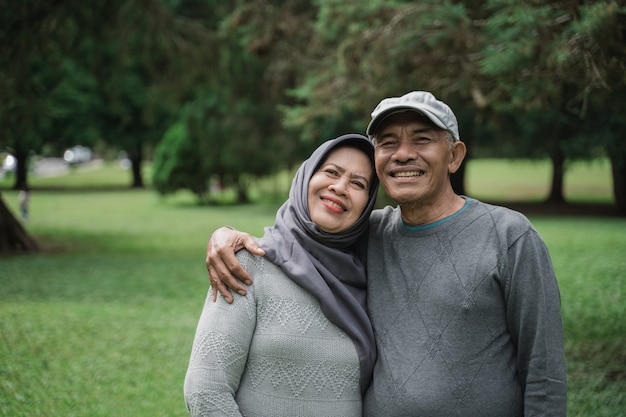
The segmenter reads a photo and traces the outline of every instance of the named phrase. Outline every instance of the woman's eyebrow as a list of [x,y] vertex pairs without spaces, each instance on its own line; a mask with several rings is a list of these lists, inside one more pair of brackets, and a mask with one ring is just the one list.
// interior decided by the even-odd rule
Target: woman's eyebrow
[[[335,167],[334,168],[338,171],[339,171],[343,174],[347,173],[347,169],[334,163],[330,162],[325,164],[320,168],[323,168],[329,166]],[[349,178],[353,178],[363,179],[369,186],[369,181],[366,176],[356,173],[352,173]]]

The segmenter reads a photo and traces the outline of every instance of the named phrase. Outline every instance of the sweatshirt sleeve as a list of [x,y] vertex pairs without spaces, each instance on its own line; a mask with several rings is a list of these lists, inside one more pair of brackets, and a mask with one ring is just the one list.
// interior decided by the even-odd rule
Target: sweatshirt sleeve
[[566,416],[566,366],[564,353],[562,321],[560,310],[560,295],[556,278],[550,257],[546,245],[534,229],[531,227],[508,247],[508,263],[510,275],[510,283],[507,299],[507,320],[511,335],[517,346],[517,361],[518,375],[524,394],[524,413],[525,417],[536,416]]
[[[214,303],[209,291],[197,327],[189,364],[184,384],[184,396],[187,407],[192,417],[223,416],[241,416],[235,397],[246,363],[256,321],[256,312],[253,285],[245,297],[234,294],[234,304],[228,304],[221,296]],[[249,266],[243,265],[250,272]]]

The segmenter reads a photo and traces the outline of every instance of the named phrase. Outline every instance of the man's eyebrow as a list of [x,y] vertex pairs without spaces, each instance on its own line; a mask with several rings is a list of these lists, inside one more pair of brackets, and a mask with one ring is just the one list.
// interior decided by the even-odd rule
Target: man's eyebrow
[[412,133],[416,134],[417,133],[425,133],[434,132],[437,130],[433,127],[429,126],[426,127],[412,130]]
[[[411,130],[411,134],[416,134],[427,133],[436,132],[435,128],[431,126],[425,126],[427,127],[417,128]],[[387,130],[388,129],[382,129],[379,134],[378,134],[374,137],[380,137],[395,136],[395,132]]]

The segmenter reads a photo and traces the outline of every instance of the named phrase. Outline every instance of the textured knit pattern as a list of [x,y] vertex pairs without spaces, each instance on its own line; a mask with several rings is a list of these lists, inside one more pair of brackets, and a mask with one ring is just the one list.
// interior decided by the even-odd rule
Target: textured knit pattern
[[187,406],[192,416],[362,416],[362,404],[359,387],[359,361],[354,344],[344,332],[328,320],[322,312],[316,299],[283,274],[281,270],[266,260],[241,251],[237,256],[254,281],[246,297],[236,296],[231,306],[220,297],[214,304],[208,296],[197,329],[184,387]]
[[402,225],[399,210],[390,208],[374,212],[371,223],[368,264],[368,305],[377,340],[378,360],[375,366],[373,382],[365,397],[365,415],[370,417],[417,416],[440,417],[461,416],[501,417],[566,416],[565,372],[559,291],[546,247],[527,219],[520,214],[507,209],[470,200],[462,211],[440,222],[422,227],[411,228]]

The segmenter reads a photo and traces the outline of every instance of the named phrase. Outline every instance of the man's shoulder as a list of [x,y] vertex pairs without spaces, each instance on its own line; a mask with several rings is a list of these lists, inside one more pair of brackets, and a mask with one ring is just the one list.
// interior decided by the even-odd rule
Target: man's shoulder
[[530,221],[524,214],[504,206],[481,202],[476,200],[473,208],[474,217],[473,226],[481,230],[487,230],[491,229],[503,239],[510,242],[515,241],[522,236],[535,229]]
[[531,224],[530,222],[524,214],[504,206],[487,203],[473,199],[474,212],[488,214],[493,221],[497,224],[516,225],[514,224],[526,226]]
[[396,217],[397,211],[400,210],[396,207],[389,206],[385,206],[384,208],[373,210],[370,216],[370,227],[378,227],[382,225],[393,221]]

